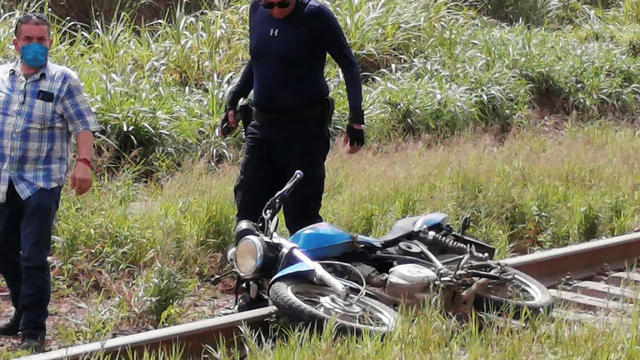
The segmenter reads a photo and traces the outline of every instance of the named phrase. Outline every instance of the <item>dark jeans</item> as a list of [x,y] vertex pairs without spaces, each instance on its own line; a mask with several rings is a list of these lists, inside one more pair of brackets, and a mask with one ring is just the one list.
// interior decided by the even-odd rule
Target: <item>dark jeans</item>
[[16,310],[23,315],[19,327],[23,334],[34,333],[44,333],[46,329],[46,322],[51,293],[51,285],[49,265],[47,259],[50,250],[52,229],[54,217],[59,205],[61,187],[56,187],[52,189],[41,189],[25,200],[21,199],[13,185],[9,184],[5,203],[0,203],[0,272],[3,276],[9,289],[12,303]]
[[286,225],[291,235],[303,227],[323,221],[319,213],[324,190],[325,170],[324,163],[330,147],[329,133],[325,118],[321,119],[298,119],[291,121],[279,121],[264,123],[253,121],[247,130],[247,144],[245,153],[234,189],[237,212],[236,221],[245,220],[257,221],[267,200],[283,187],[296,170],[303,171],[304,177],[283,205]]

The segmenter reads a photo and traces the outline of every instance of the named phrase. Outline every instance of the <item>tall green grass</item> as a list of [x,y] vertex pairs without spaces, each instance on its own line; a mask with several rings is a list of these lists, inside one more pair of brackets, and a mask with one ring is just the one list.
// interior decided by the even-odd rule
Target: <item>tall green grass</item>
[[[625,322],[618,320],[609,326],[596,323],[579,323],[563,318],[539,318],[532,321],[524,328],[515,327],[499,320],[487,324],[476,318],[466,325],[449,320],[434,308],[427,306],[416,311],[405,311],[395,332],[384,337],[367,334],[359,338],[337,336],[329,330],[319,333],[312,333],[302,330],[294,331],[276,340],[269,341],[265,344],[250,336],[244,338],[248,351],[247,359],[276,358],[319,359],[368,359],[372,358],[389,359],[524,359],[632,359],[638,355],[637,329],[638,318],[635,314]],[[213,353],[222,359],[238,359],[243,357],[237,353],[230,355],[223,351]]]
[[[638,127],[640,28],[637,0],[607,4],[563,0],[538,22],[534,9],[504,7],[510,16],[492,16],[482,2],[429,0],[409,2],[351,0],[328,2],[347,33],[363,72],[368,148],[354,156],[344,156],[336,146],[328,159],[323,217],[348,231],[381,236],[397,218],[429,211],[445,211],[456,226],[465,213],[473,214],[472,232],[497,247],[499,257],[626,233],[640,222],[640,145]],[[224,141],[214,136],[224,98],[248,55],[246,2],[217,3],[193,15],[178,7],[167,17],[151,23],[139,23],[133,13],[124,12],[108,20],[97,18],[89,25],[76,25],[54,18],[52,59],[77,70],[104,129],[98,137],[99,168],[96,185],[87,196],[77,198],[65,189],[55,231],[62,240],[53,244],[55,296],[78,298],[91,310],[78,329],[58,328],[53,333],[67,343],[96,340],[118,327],[156,327],[180,322],[188,310],[181,305],[186,297],[212,290],[203,280],[222,270],[221,253],[231,241],[235,210],[232,192],[242,140],[237,136]],[[630,359],[636,352],[635,337],[620,347],[618,333],[602,338],[597,330],[582,332],[574,339],[558,333],[520,338],[488,354],[483,348],[496,337],[467,332],[461,339],[439,319],[428,318],[435,328],[459,340],[450,344],[437,336],[431,348],[417,341],[428,329],[399,346],[368,344],[373,354],[392,355],[408,350],[406,357],[470,354],[478,358],[496,354],[508,357],[533,345],[584,344],[597,337],[595,355],[618,349]],[[326,73],[338,105],[333,131],[339,134],[347,115],[346,94],[337,66],[330,61]],[[0,59],[15,58],[11,45],[16,8],[0,7]],[[531,357],[566,357],[572,346],[545,352],[540,345]],[[338,358],[366,342],[337,344]],[[18,10],[36,9],[41,3],[22,3]],[[273,351],[288,352],[286,343]],[[299,336],[299,342],[315,341]]]
[[[545,0],[524,2],[423,0],[410,2],[394,0],[376,2],[349,0],[327,2],[342,25],[363,71],[365,108],[370,143],[385,144],[404,138],[418,138],[426,134],[443,139],[479,128],[491,128],[506,135],[514,126],[530,126],[529,112],[537,111],[589,121],[606,116],[632,118],[638,111],[640,69],[637,60],[639,31],[636,0],[611,3]],[[248,57],[247,3],[219,1],[194,13],[195,9],[177,6],[156,22],[138,22],[133,8],[107,18],[94,16],[90,25],[78,25],[53,16],[54,45],[50,58],[77,70],[104,129],[99,141],[100,169],[109,173],[118,172],[122,166],[133,166],[141,177],[154,178],[178,170],[184,162],[202,158],[214,165],[236,157],[241,145],[239,136],[223,141],[215,136],[215,127],[221,114],[225,96]],[[23,1],[16,12],[6,5],[0,17],[5,45],[0,51],[0,58],[8,60],[16,56],[10,46],[12,26],[19,12],[46,7],[46,2]],[[333,132],[340,133],[347,115],[346,95],[340,73],[331,61],[326,73],[338,104]],[[497,23],[493,18],[511,20]]]
[[[350,166],[329,162],[329,176],[337,179],[327,185],[324,207],[331,221],[351,230],[378,235],[382,235],[396,218],[426,211],[444,211],[450,214],[452,222],[457,223],[464,214],[471,213],[474,220],[475,232],[498,247],[499,256],[506,256],[511,250],[521,252],[527,249],[556,247],[604,236],[612,236],[629,231],[638,220],[637,167],[634,160],[638,144],[637,133],[606,125],[593,125],[584,129],[580,126],[568,127],[566,135],[559,139],[550,139],[530,133],[523,134],[501,146],[490,140],[488,144],[481,139],[466,141],[459,144],[436,145],[430,150],[417,150],[363,155],[357,160],[341,157]],[[363,192],[354,192],[352,187],[362,188]],[[611,176],[619,172],[620,176]]]

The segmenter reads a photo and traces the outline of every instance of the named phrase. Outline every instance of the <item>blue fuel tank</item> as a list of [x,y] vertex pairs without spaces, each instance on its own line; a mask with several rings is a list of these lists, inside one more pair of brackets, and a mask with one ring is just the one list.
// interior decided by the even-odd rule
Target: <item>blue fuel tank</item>
[[312,259],[320,259],[336,257],[351,250],[353,245],[353,238],[351,234],[328,223],[322,222],[305,227],[290,237],[290,241],[296,244]]

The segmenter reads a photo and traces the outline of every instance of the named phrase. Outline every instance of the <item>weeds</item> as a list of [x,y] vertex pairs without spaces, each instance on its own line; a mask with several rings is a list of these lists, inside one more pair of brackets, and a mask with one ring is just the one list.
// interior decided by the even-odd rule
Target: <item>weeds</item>
[[[622,320],[613,328],[594,323],[576,323],[561,316],[554,318],[540,316],[531,319],[524,328],[515,326],[505,319],[487,323],[479,317],[474,317],[466,324],[446,320],[436,307],[426,306],[416,310],[403,310],[396,331],[382,339],[374,334],[365,334],[359,337],[339,337],[326,330],[319,333],[297,330],[282,340],[252,347],[247,355],[247,359],[272,358],[320,359],[358,359],[381,358],[414,359],[453,359],[462,358],[479,359],[490,358],[507,359],[524,357],[536,359],[586,357],[631,359],[637,354],[635,321],[626,322]],[[238,359],[238,354],[215,353],[222,359]],[[245,335],[247,343],[256,344]]]
[[[365,104],[369,138],[372,143],[384,144],[405,138],[420,138],[426,134],[443,139],[478,128],[490,128],[505,135],[533,108],[564,116],[574,113],[584,119],[610,115],[631,116],[638,111],[640,68],[637,63],[637,36],[640,29],[634,15],[637,1],[608,2],[567,0],[506,1],[430,1],[403,2],[395,0],[376,2],[351,0],[328,3],[342,25],[363,71]],[[239,137],[221,141],[214,134],[225,96],[248,56],[247,3],[222,1],[205,7],[175,6],[168,14],[152,22],[139,22],[136,17],[142,3],[120,4],[131,11],[114,12],[114,16],[94,17],[88,25],[75,25],[60,17],[52,17],[54,40],[51,58],[78,71],[103,128],[99,141],[100,169],[110,174],[119,172],[122,166],[134,166],[138,178],[155,179],[176,171],[186,162],[203,159],[216,166],[222,161],[235,159],[241,144]],[[337,104],[333,133],[342,132],[348,109],[343,84],[337,67],[330,61],[326,73]],[[9,44],[13,22],[20,11],[44,9],[45,2],[20,2],[19,12],[5,5],[0,16],[0,28],[5,29],[5,45],[0,52],[0,57],[8,59],[14,56]],[[492,22],[487,16],[507,20],[506,24]],[[48,2],[55,14],[54,2]]]
[[[329,159],[323,217],[346,230],[380,236],[400,217],[432,211],[447,212],[455,226],[463,214],[472,213],[472,232],[498,248],[498,257],[626,233],[640,222],[638,171],[640,147],[636,128],[640,90],[638,1],[605,2],[589,1],[381,1],[327,1],[343,26],[363,72],[369,150],[349,158],[334,151]],[[182,6],[153,22],[140,22],[133,13],[124,12],[107,19],[95,17],[89,25],[76,25],[52,16],[54,40],[51,59],[77,70],[104,130],[98,136],[99,170],[95,189],[82,199],[65,190],[55,230],[62,240],[53,244],[55,290],[57,295],[100,296],[100,302],[80,329],[61,333],[66,341],[87,340],[124,324],[163,326],[178,321],[182,314],[181,301],[209,275],[221,271],[220,253],[230,244],[235,212],[231,188],[238,169],[223,162],[236,159],[242,144],[239,136],[224,141],[213,136],[225,97],[248,56],[247,3],[220,1],[194,14]],[[485,357],[492,356],[544,358],[546,349],[557,358],[580,356],[589,342],[596,345],[594,356],[607,357],[612,348],[631,359],[638,353],[633,344],[617,342],[616,334],[602,334],[595,329],[576,330],[566,324],[537,336],[528,332],[508,343],[498,341],[503,331],[471,332],[452,326],[433,312],[399,331],[404,337],[381,343],[347,340],[314,356],[345,357],[348,352],[380,357]],[[13,22],[21,11],[41,9],[43,3],[19,2],[18,8],[2,4],[0,16],[0,59],[15,58],[11,45]],[[330,60],[326,72],[337,105],[333,133],[341,133],[348,110],[344,87],[337,66]],[[287,355],[294,343],[276,345],[275,352]],[[295,344],[315,342],[302,335]],[[254,352],[268,354],[273,350],[253,348]],[[626,119],[632,127],[619,126]]]
[[140,293],[142,301],[145,302],[145,311],[153,321],[152,325],[156,326],[161,325],[161,326],[174,324],[179,313],[177,303],[179,300],[183,299],[187,291],[184,278],[169,267],[156,264],[142,277],[144,284]]

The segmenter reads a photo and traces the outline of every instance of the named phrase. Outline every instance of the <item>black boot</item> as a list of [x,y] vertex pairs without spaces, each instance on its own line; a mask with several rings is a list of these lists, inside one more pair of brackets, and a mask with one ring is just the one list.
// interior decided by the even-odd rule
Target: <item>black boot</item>
[[20,345],[21,350],[29,351],[33,353],[39,353],[45,351],[45,334],[41,332],[29,333],[22,333],[22,337]]
[[10,320],[0,325],[0,336],[14,336],[18,334],[19,330],[19,325],[21,318],[21,314],[19,311],[15,311],[13,315]]

